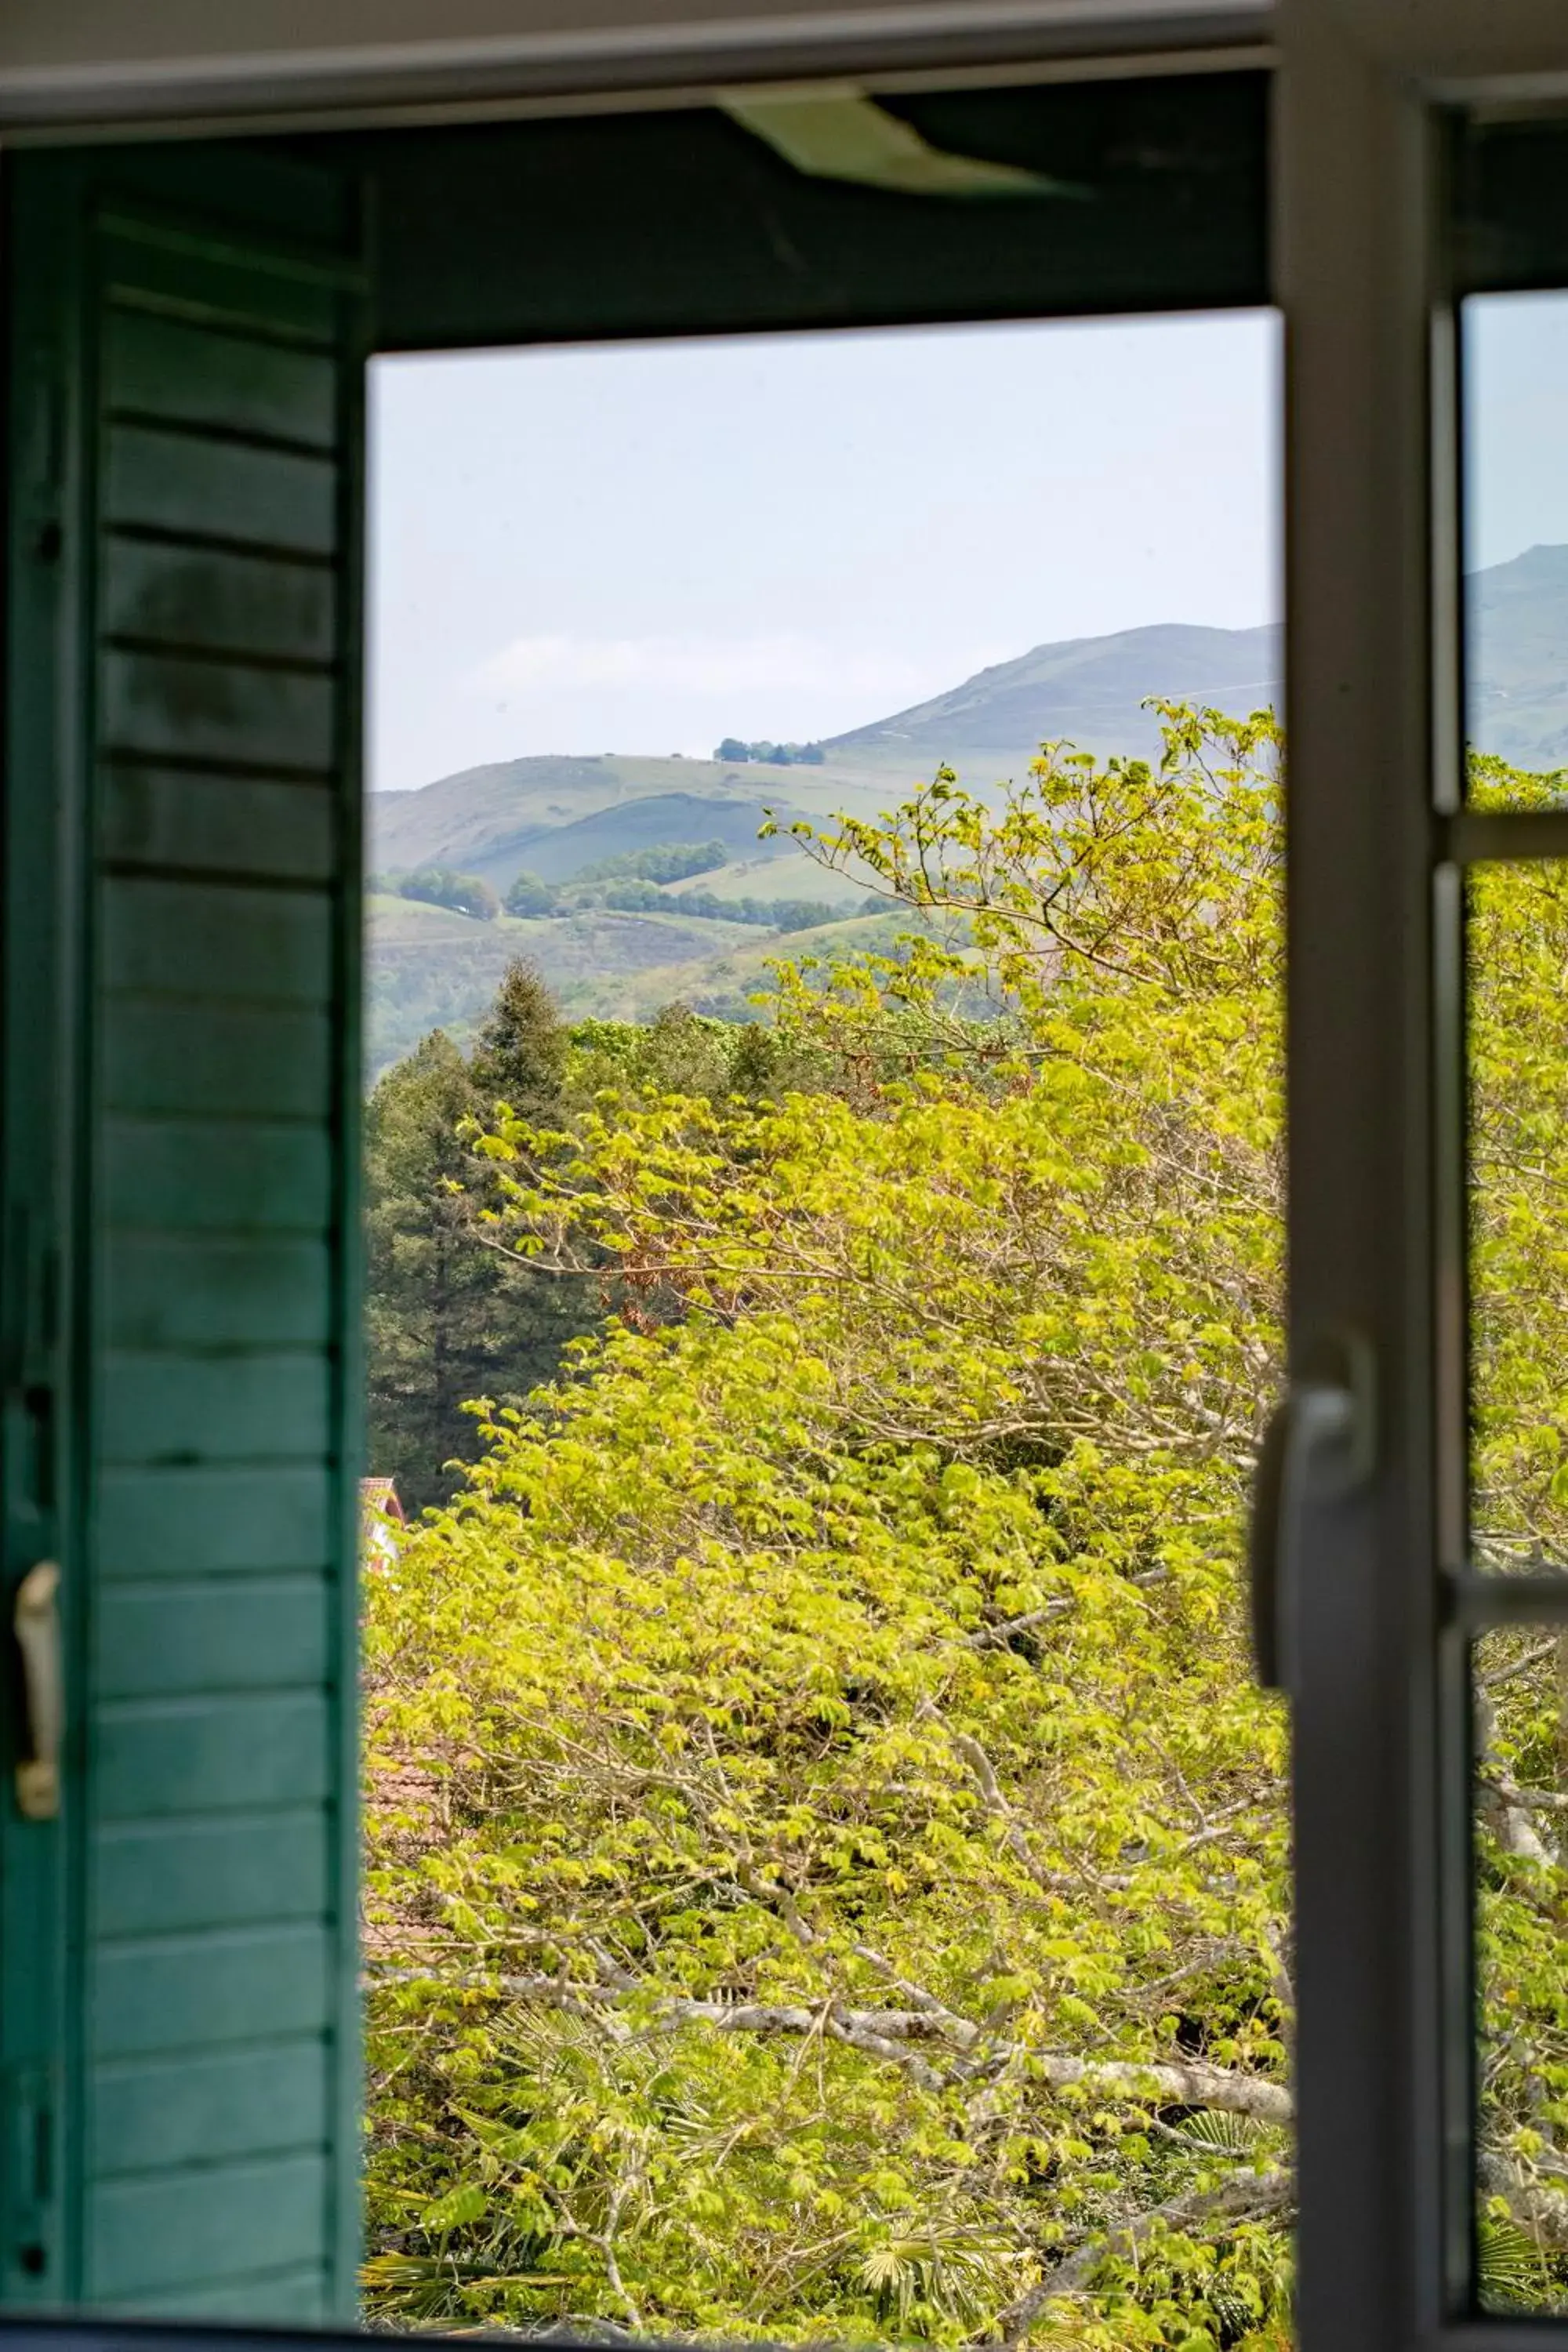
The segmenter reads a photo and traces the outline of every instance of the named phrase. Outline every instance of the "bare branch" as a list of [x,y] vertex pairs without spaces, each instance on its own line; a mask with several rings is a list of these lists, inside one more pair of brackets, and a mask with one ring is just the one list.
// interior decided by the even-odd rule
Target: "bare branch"
[[1497,1669],[1482,1675],[1479,1678],[1486,1690],[1491,1692],[1539,1664],[1551,1656],[1559,1646],[1560,1635],[1552,1634],[1521,1653]]
[[1229,2113],[1268,2124],[1288,2125],[1294,2116],[1293,2096],[1285,2085],[1270,2080],[1192,2062],[1164,2061],[1151,2063],[1090,2060],[1038,2053],[1032,2063],[1052,2088],[1081,2087],[1090,2093]]
[[[798,2004],[659,1996],[621,1981],[587,1985],[548,1975],[437,1975],[409,1968],[367,1971],[367,1983],[426,1983],[434,1990],[469,1990],[583,2017],[619,2018],[628,2004],[647,2002],[643,2029],[656,2033],[702,2024],[719,2032],[805,2036],[825,2029],[829,2037],[907,2070],[923,2087],[938,2090],[973,2076],[981,2029],[923,1995],[918,2007],[858,2010],[829,2001],[826,2008]],[[1278,2082],[1193,2062],[1099,2060],[1026,2049],[1009,2042],[985,2051],[985,2067],[996,2070],[1020,2055],[1037,2079],[1056,2090],[1079,2089],[1091,2095],[1211,2109],[1281,2126],[1294,2115],[1291,2093]],[[962,2063],[948,2072],[938,2071],[915,2045],[956,2047]]]

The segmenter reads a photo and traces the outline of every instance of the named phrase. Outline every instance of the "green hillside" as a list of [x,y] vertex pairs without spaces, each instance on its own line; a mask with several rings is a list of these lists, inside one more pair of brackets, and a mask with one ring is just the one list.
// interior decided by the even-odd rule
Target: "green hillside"
[[749,929],[736,937],[729,926],[709,926],[727,934],[727,943],[685,965],[645,969],[620,986],[606,989],[600,1003],[570,1007],[576,1018],[591,1013],[633,1020],[647,1018],[667,1003],[680,1002],[698,1013],[731,1019],[748,1018],[752,996],[769,986],[770,966],[780,958],[797,959],[857,951],[889,952],[900,935],[912,928],[908,911],[891,911],[779,936]]
[[[728,798],[718,792],[709,794],[684,792],[630,798],[563,825],[541,829],[508,854],[509,870],[500,865],[485,877],[504,888],[521,866],[552,882],[565,882],[603,859],[675,842],[721,840],[736,857],[757,863],[786,846],[757,839],[767,812],[763,802]],[[789,822],[796,812],[780,807],[780,822]]]
[[597,759],[531,758],[462,772],[411,793],[373,794],[369,803],[369,866],[378,873],[440,864],[479,875],[502,892],[521,869],[561,880],[602,856],[663,842],[721,837],[749,857],[764,854],[756,837],[766,812],[824,817],[842,804],[873,813],[886,786],[861,765],[837,763],[807,769],[606,755]]
[[728,922],[681,919],[678,912],[644,915],[584,908],[564,919],[476,920],[436,908],[374,894],[367,899],[367,1071],[373,1077],[437,1026],[463,1041],[488,1008],[508,962],[521,955],[533,961],[572,1018],[625,1013],[631,1003],[657,1005],[682,992],[672,975],[687,975],[740,945],[752,949],[765,933]]
[[869,886],[868,875],[859,879],[823,870],[820,865],[786,837],[753,845],[749,854],[736,858],[726,866],[669,885],[669,897],[676,901],[700,890],[725,898],[808,898],[852,903],[859,899]]
[[[371,870],[390,875],[437,864],[481,877],[502,895],[521,870],[560,886],[607,858],[676,843],[720,841],[733,852],[729,864],[667,886],[667,911],[626,913],[577,904],[542,919],[486,921],[379,892],[367,898],[367,1068],[373,1077],[437,1026],[465,1039],[484,1013],[508,961],[521,953],[536,963],[569,1016],[640,1017],[676,999],[743,1019],[747,992],[763,984],[768,956],[786,951],[777,932],[682,913],[683,896],[855,904],[864,886],[821,871],[789,838],[758,839],[769,808],[784,826],[798,815],[825,824],[839,807],[870,814],[899,793],[887,778],[837,766],[802,768],[606,756],[598,760],[531,759],[453,775],[417,792],[371,800]],[[811,952],[812,933],[792,933],[787,952]],[[852,942],[861,924],[833,926],[839,946]]]

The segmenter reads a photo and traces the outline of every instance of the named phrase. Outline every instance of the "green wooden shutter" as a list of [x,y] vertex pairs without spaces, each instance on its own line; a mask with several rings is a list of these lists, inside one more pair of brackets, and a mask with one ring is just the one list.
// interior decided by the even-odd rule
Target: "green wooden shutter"
[[[12,503],[9,516],[4,1198],[6,1257],[5,1566],[10,1588],[39,1556],[61,1560],[68,1705],[64,1811],[54,1823],[7,1818],[0,1848],[8,2300],[279,2321],[349,2315],[357,2235],[353,1570],[357,1523],[358,785],[363,305],[360,211],[353,184],[257,149],[211,148],[10,160]],[[13,1686],[10,1752],[26,1738]]]

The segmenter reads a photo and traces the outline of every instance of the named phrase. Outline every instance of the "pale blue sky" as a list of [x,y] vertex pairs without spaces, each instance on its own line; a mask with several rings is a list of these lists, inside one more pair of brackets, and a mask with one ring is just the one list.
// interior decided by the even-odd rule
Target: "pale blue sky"
[[1473,299],[1466,308],[1465,342],[1468,562],[1479,569],[1506,560],[1536,544],[1568,543],[1568,296],[1555,292]]
[[[1239,627],[1278,615],[1278,333],[1269,314],[764,338],[380,361],[373,370],[370,764],[373,785],[405,789],[479,762],[550,751],[707,752],[722,733],[810,739],[877,719],[1040,642],[1174,619]],[[1494,563],[1537,541],[1568,539],[1568,299],[1494,299],[1470,312],[1471,561]]]
[[1276,610],[1276,327],[1261,314],[1223,318],[759,338],[381,361],[372,375],[371,779],[403,789],[477,762],[548,751],[709,752],[722,733],[806,740],[879,718],[1040,642],[1174,618],[1244,626]]

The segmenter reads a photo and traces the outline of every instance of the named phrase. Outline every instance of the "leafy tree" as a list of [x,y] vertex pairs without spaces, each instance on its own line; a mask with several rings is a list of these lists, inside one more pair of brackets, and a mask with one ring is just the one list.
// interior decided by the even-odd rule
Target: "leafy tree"
[[586,1021],[573,1029],[564,1085],[566,1100],[578,1113],[595,1104],[615,1104],[647,1094],[722,1099],[733,1095],[755,1100],[832,1084],[837,1075],[829,1057],[805,1041],[763,1023],[726,1020],[700,1014],[679,1003],[664,1007],[649,1024]]
[[724,841],[715,838],[700,844],[682,843],[657,845],[598,860],[583,869],[573,878],[579,883],[627,878],[666,883],[716,870],[730,863],[731,852]]
[[[1194,2342],[1215,2306],[1261,2321],[1282,2294],[1285,2162],[1282,1724],[1247,1683],[1233,1602],[1237,1517],[1278,1323],[1275,876],[1268,730],[1235,733],[1218,792],[1192,750],[1167,772],[1057,766],[997,825],[942,786],[905,824],[942,825],[950,856],[942,894],[963,904],[1007,1002],[1002,1023],[956,1024],[942,1006],[944,950],[785,982],[783,1032],[846,1073],[839,1088],[753,1102],[650,1094],[590,1109],[559,1142],[504,1123],[494,1141],[512,1246],[568,1267],[613,1254],[632,1312],[530,1412],[500,1417],[454,1517],[405,1554],[401,1593],[371,1627],[375,1752],[429,1774],[453,1824],[435,1843],[396,1800],[372,1833],[376,1932],[420,1973],[376,1995],[386,2158],[374,2176],[384,2284],[455,2312],[535,2318],[584,2309],[654,2326],[742,2332],[1016,2337],[1065,2316],[1086,2342]],[[900,835],[858,842],[902,874]],[[441,2247],[491,2282],[454,2288]]]
[[437,865],[416,869],[403,876],[396,884],[399,893],[405,898],[428,903],[487,921],[495,919],[500,910],[500,902],[492,887],[480,877]]
[[647,878],[611,883],[602,893],[602,903],[611,910],[633,912],[667,911],[690,919],[723,920],[787,932],[857,917],[864,909],[839,900],[764,899],[750,895],[728,898],[708,889],[671,894]]
[[[1568,868],[1554,862],[1478,867],[1468,881],[1471,1444],[1470,1546],[1476,1565],[1498,1574],[1568,1566],[1568,1258],[1563,1246],[1562,1151],[1568,1127]],[[1475,1858],[1479,1921],[1481,2251],[1496,2271],[1496,2307],[1560,2311],[1568,2297],[1568,1881],[1565,1809],[1568,1805],[1568,1641],[1546,1629],[1489,1633],[1472,1653],[1478,1822]],[[1473,762],[1471,797],[1480,808],[1561,806],[1563,778],[1523,776],[1489,757]]]
[[736,764],[751,761],[782,765],[803,764],[822,765],[826,761],[826,749],[820,742],[777,742],[765,739],[748,741],[729,735],[716,747],[713,756],[716,761]]
[[[868,868],[922,920],[902,953],[782,971],[775,1035],[818,1083],[744,1091],[628,1068],[550,1129],[503,1118],[488,1141],[494,1236],[526,1266],[615,1267],[626,1310],[547,1391],[487,1422],[485,1451],[449,1515],[415,1538],[369,1609],[374,2303],[385,2315],[538,2326],[574,2315],[667,2331],[1205,2352],[1288,2341],[1291,2000],[1282,1712],[1251,1684],[1238,1606],[1240,1529],[1259,1417],[1279,1369],[1279,856],[1274,728],[1171,709],[1158,767],[1048,751],[1029,785],[993,814],[942,775],[885,826],[843,823],[816,854]],[[1555,1150],[1568,1125],[1568,889],[1550,869],[1504,867],[1477,881],[1471,933],[1477,1167],[1477,1521],[1488,1564],[1568,1555],[1568,1295]],[[1500,2301],[1563,2300],[1568,2266],[1568,2057],[1558,1638],[1506,1631],[1479,1655],[1485,2278]],[[1482,797],[1542,790],[1483,767]]]
[[554,910],[558,897],[553,887],[531,872],[519,872],[509,887],[504,900],[505,911],[515,917],[531,918],[547,916]]

